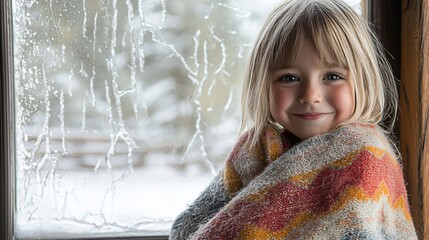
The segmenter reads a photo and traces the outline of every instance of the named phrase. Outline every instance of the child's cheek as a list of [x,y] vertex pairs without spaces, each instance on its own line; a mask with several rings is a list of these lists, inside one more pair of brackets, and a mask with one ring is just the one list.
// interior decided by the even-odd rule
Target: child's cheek
[[336,110],[339,117],[343,118],[345,118],[341,120],[343,121],[350,117],[355,109],[354,93],[351,86],[349,84],[345,84],[332,89],[330,96],[331,94],[331,103]]
[[270,102],[271,110],[279,111],[284,112],[287,110],[288,106],[292,104],[293,93],[290,92],[290,89],[286,88],[277,87],[273,87],[272,89],[271,87],[270,98]]

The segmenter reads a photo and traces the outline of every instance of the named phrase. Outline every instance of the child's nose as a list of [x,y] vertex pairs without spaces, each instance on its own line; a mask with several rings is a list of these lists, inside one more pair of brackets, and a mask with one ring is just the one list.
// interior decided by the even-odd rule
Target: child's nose
[[320,86],[319,87],[317,83],[307,83],[302,85],[298,101],[302,104],[306,103],[307,104],[311,104],[320,103],[322,100],[322,96]]

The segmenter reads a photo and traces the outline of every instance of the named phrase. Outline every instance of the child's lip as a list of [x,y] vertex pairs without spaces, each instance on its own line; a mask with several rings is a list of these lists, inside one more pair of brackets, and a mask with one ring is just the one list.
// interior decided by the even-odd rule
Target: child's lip
[[316,120],[321,118],[330,113],[313,112],[309,112],[311,113],[295,113],[291,114],[302,119],[307,120]]

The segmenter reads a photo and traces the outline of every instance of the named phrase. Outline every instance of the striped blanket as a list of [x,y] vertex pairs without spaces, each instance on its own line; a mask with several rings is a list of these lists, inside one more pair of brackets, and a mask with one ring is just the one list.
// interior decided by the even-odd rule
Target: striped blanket
[[301,142],[286,132],[281,133],[273,126],[266,127],[257,147],[248,150],[244,144],[248,136],[248,132],[240,138],[226,162],[225,166],[219,174],[194,202],[176,220],[172,228],[170,239],[405,239],[409,240],[417,238],[410,214],[401,166],[395,150],[379,127],[367,125],[349,124],[322,135],[311,138]]

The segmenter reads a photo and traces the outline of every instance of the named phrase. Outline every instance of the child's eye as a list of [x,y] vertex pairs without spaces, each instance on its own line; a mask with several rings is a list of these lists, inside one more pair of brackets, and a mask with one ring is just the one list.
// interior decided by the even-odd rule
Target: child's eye
[[344,78],[338,74],[334,73],[330,73],[326,75],[325,78],[326,80],[333,81],[340,80]]
[[279,78],[278,80],[285,83],[289,83],[299,81],[299,78],[293,75],[284,75],[280,77]]

